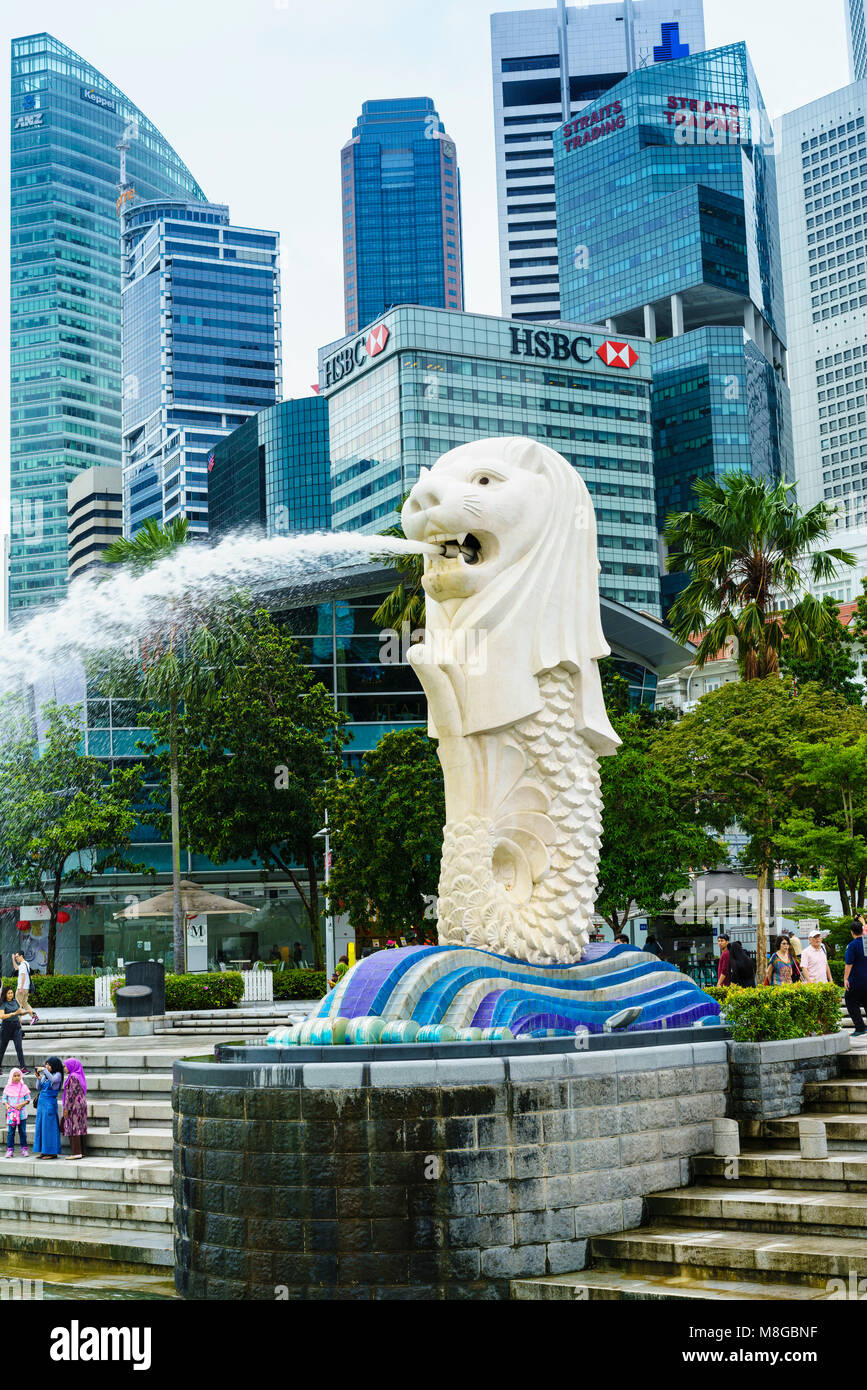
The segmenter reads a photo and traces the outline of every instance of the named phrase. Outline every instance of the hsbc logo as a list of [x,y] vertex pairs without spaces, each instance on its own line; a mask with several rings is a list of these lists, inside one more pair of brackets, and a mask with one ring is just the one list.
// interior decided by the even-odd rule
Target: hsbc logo
[[365,347],[368,357],[374,357],[380,354],[385,348],[388,342],[390,334],[386,325],[383,322],[370,332],[365,341]]
[[596,349],[597,356],[608,366],[629,369],[637,363],[639,359],[637,353],[629,343],[608,340]]
[[386,348],[390,339],[390,332],[385,323],[379,323],[364,336],[361,336],[343,347],[325,361],[322,368],[325,388],[332,387],[351,374],[367,365],[370,360],[380,355]]

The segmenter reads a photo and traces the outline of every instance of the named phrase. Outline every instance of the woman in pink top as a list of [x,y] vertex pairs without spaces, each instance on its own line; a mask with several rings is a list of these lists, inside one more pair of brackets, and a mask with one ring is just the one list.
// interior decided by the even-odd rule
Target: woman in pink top
[[817,929],[810,933],[809,944],[801,953],[800,964],[803,980],[808,983],[814,983],[833,982],[826,952],[822,944],[822,932]]

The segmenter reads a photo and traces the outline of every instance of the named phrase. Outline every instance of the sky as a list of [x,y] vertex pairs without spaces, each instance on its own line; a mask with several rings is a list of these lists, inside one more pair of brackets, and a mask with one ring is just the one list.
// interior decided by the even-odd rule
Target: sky
[[[530,8],[524,0],[334,0],[149,0],[144,8],[111,0],[0,0],[5,55],[12,37],[47,30],[92,63],[149,117],[183,158],[211,201],[229,203],[233,223],[278,230],[281,237],[284,396],[307,395],[316,377],[316,349],[343,334],[339,156],[365,99],[422,95],[432,97],[457,150],[462,182],[466,309],[500,314],[489,24],[490,11]],[[842,0],[704,0],[707,47],[746,39],[767,107],[773,118],[848,83],[848,65]],[[8,528],[8,305],[4,294],[0,309],[0,533]],[[0,260],[8,267],[8,178],[0,190]],[[9,149],[9,101],[0,101],[0,148]]]

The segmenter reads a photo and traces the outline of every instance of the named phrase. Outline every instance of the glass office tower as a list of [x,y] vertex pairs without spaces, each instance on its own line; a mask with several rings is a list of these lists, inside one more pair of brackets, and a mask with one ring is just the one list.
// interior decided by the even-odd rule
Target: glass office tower
[[[692,482],[738,468],[773,479],[793,479],[790,398],[787,384],[780,242],[772,133],[745,45],[736,44],[633,73],[582,116],[564,124],[555,137],[560,279],[565,314],[605,325],[612,334],[641,333],[652,342],[654,448],[658,517],[692,506]],[[672,575],[663,584],[669,596],[679,581]]]
[[139,199],[178,195],[190,200],[205,198],[195,179],[162,135],[126,96],[80,56],[45,32],[12,41],[11,126],[11,525],[9,612],[12,623],[63,598],[67,575],[67,486],[78,472],[96,465],[121,465],[121,311],[118,142],[125,136],[128,186]]
[[531,436],[561,453],[579,471],[593,497],[598,527],[601,595],[657,617],[660,612],[658,549],[653,477],[649,344],[637,339],[612,344],[605,333],[567,322],[544,328],[493,317],[402,305],[358,337],[348,337],[319,351],[320,392],[328,399],[332,487],[331,502],[334,528],[379,533],[395,522],[402,499],[421,471],[457,445],[482,438],[508,435]]
[[845,7],[850,69],[850,75],[853,80],[859,81],[867,78],[867,30],[865,30],[865,0],[846,0]]
[[214,445],[253,415],[276,402],[281,386],[278,233],[232,227],[225,205],[158,201],[134,206],[123,216],[123,451],[125,532],[132,535],[148,516],[166,522],[185,515],[195,536],[208,533],[208,467]]
[[331,528],[328,411],[327,400],[315,394],[306,398],[283,401],[252,417],[215,447],[208,477],[209,528],[211,537],[216,540],[234,530],[256,528],[268,536]]
[[412,303],[457,309],[463,309],[463,275],[460,184],[456,150],[429,97],[365,102],[351,138],[341,151],[346,333],[358,331],[397,303]]

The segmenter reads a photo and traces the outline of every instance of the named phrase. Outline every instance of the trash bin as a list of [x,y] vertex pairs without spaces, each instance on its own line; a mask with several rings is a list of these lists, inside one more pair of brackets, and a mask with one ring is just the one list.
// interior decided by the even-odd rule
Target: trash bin
[[151,1017],[153,1013],[153,992],[149,986],[141,985],[126,985],[118,988],[116,992],[116,1014],[118,1018],[138,1018]]
[[150,1015],[161,1016],[165,1014],[165,963],[153,961],[133,961],[127,963],[125,967],[126,985],[147,987],[152,993],[152,1005],[146,1012],[135,1015],[140,1017]]

